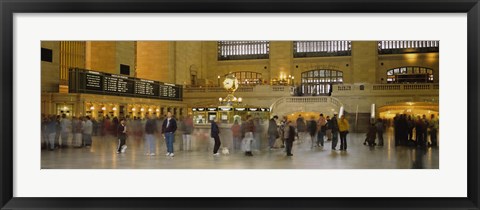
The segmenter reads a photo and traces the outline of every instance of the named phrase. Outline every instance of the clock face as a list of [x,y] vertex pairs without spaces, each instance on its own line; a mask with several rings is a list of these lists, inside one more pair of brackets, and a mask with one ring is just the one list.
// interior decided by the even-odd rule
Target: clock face
[[223,82],[223,87],[228,91],[235,91],[238,87],[238,80],[232,75],[227,75]]
[[225,89],[229,89],[233,87],[234,83],[235,82],[231,79],[228,78],[224,80],[223,84]]

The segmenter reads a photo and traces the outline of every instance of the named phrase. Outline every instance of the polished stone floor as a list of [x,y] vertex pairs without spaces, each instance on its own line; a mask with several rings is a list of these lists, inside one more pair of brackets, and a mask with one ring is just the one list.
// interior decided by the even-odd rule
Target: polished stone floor
[[[295,141],[293,148],[293,157],[287,157],[283,149],[267,150],[266,145],[266,139],[262,140],[260,144],[254,152],[254,157],[246,157],[242,151],[230,151],[229,155],[212,156],[213,140],[202,134],[203,139],[198,136],[194,137],[194,151],[183,151],[179,150],[182,142],[181,135],[177,134],[175,145],[175,157],[165,157],[166,147],[163,139],[157,138],[157,149],[156,156],[145,156],[144,145],[142,138],[129,138],[127,142],[128,148],[126,153],[116,154],[115,150],[119,141],[112,137],[104,137],[94,136],[92,148],[71,148],[57,149],[53,151],[41,150],[41,169],[413,169],[439,169],[439,148],[428,148],[425,152],[419,149],[400,146],[395,148],[391,130],[385,134],[385,147],[369,147],[363,145],[365,133],[350,133],[347,138],[348,144],[348,151],[331,150],[331,141],[326,141],[325,146],[311,148],[310,137],[306,137],[303,141]],[[232,147],[222,141],[223,146]]]

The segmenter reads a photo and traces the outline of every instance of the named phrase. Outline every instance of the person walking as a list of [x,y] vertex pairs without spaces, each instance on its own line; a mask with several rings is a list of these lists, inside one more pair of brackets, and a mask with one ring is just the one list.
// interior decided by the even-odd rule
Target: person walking
[[339,128],[337,118],[337,114],[333,114],[335,115],[331,118],[330,123],[332,135],[332,150],[336,150],[336,148],[338,141],[338,132]]
[[221,144],[219,135],[220,131],[218,126],[216,122],[216,118],[214,117],[211,121],[211,136],[214,140],[214,144],[213,153],[214,156],[218,156],[219,155],[218,151],[220,147]]
[[269,121],[268,131],[269,141],[269,149],[272,150],[274,149],[275,142],[279,135],[278,130],[277,122],[276,121],[278,118],[278,116],[274,115]]
[[232,133],[232,137],[234,146],[234,150],[237,151],[241,149],[241,144],[242,140],[241,136],[242,136],[241,128],[240,124],[239,124],[237,119],[235,119],[234,123],[231,128]]
[[120,124],[117,129],[117,136],[119,140],[119,142],[116,153],[118,154],[121,153],[125,153],[125,152],[127,148],[126,142],[127,136],[127,129],[125,121],[125,119],[121,119]]
[[[59,123],[60,124],[60,128],[61,132],[60,134],[62,142],[62,145],[67,145],[69,135],[70,131],[69,126],[70,128],[71,123],[66,116],[66,114],[62,114],[62,117]],[[59,144],[58,140],[56,143],[56,146],[60,145]],[[73,145],[75,145],[75,142],[72,142]]]
[[193,131],[193,120],[191,116],[192,115],[187,115],[187,116],[182,122],[182,126],[183,135],[182,133],[183,146],[183,150],[186,151],[190,151],[191,149],[191,135]]
[[175,119],[172,116],[172,114],[169,110],[167,113],[167,118],[163,121],[162,128],[162,132],[163,136],[166,141],[167,151],[166,156],[174,157],[174,149],[173,145],[174,139],[174,135],[177,128],[177,124]]
[[145,140],[144,148],[145,150],[145,155],[153,156],[157,155],[155,154],[156,148],[156,142],[155,135],[158,131],[157,129],[156,120],[150,115],[148,115],[147,118],[148,118],[145,125],[145,136],[144,134]]
[[299,141],[302,142],[304,138],[306,129],[306,125],[304,120],[302,116],[300,115],[302,114],[299,114],[297,119],[296,122],[297,129]]
[[87,147],[90,147],[92,144],[92,138],[93,128],[93,124],[89,116],[87,116],[83,119],[85,120],[83,124],[82,123],[83,128],[82,129],[83,133],[82,135],[83,141]]
[[331,141],[332,139],[332,122],[330,117],[328,115],[326,118],[326,131],[327,141]]
[[437,135],[438,130],[439,126],[439,121],[435,116],[434,114],[431,114],[431,118],[429,126],[430,126],[430,137],[431,143],[428,145],[434,147],[438,146]]
[[55,116],[53,115],[51,116],[50,117],[48,123],[47,121],[47,126],[46,130],[48,134],[48,139],[49,147],[48,147],[50,151],[53,151],[55,148],[55,141],[57,130],[57,120]]
[[377,134],[378,138],[378,146],[383,146],[384,144],[383,134],[385,129],[385,125],[382,119],[380,118],[379,117],[375,125],[376,127]]
[[293,156],[292,151],[293,142],[295,139],[295,128],[290,124],[292,124],[291,121],[287,121],[285,126],[285,130],[284,135],[286,146],[286,150],[287,156]]
[[423,149],[426,148],[425,141],[426,124],[425,123],[423,119],[422,120],[420,116],[418,116],[415,126],[415,130],[416,140],[417,146]]
[[319,117],[319,119],[317,123],[318,128],[317,139],[317,143],[316,143],[318,147],[322,146],[323,148],[324,144],[324,138],[326,131],[326,124],[327,122],[322,113],[321,113]]
[[340,146],[340,150],[346,151],[347,149],[347,144],[346,137],[349,131],[349,126],[348,122],[345,117],[345,115],[342,115],[340,120],[338,122],[338,129],[340,133],[340,138],[341,142]]
[[314,117],[312,116],[310,121],[308,123],[307,128],[309,135],[310,133],[311,141],[311,148],[312,150],[314,146],[316,146],[315,142],[316,142],[315,136],[317,132],[317,122],[316,122]]
[[245,155],[248,156],[253,156],[252,151],[252,145],[255,140],[253,137],[254,136],[255,128],[254,123],[250,115],[248,115],[246,116],[246,120],[244,123],[242,127],[244,135],[244,139],[243,141],[245,145]]

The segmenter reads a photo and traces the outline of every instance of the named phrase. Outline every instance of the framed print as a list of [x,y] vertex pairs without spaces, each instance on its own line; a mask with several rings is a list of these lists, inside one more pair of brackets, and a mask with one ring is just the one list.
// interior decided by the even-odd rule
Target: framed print
[[377,208],[408,209],[478,209],[478,20],[479,6],[477,0],[462,1],[444,0],[402,2],[390,1],[288,1],[226,2],[205,0],[173,2],[160,0],[143,2],[128,1],[56,2],[2,1],[1,66],[1,124],[0,209],[213,209],[366,209]]

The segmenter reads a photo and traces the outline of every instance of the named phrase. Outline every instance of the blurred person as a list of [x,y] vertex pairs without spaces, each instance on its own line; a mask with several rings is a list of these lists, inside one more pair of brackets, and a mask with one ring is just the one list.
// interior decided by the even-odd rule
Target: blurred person
[[[61,133],[62,145],[65,144],[65,145],[67,144],[70,132],[70,130],[69,128],[71,124],[71,121],[67,118],[66,114],[62,114],[62,117],[60,121],[60,127]],[[59,143],[60,142],[56,142],[57,146]]]
[[312,116],[310,121],[308,121],[307,130],[310,135],[311,139],[311,147],[312,149],[315,145],[316,147],[315,140],[316,142],[315,136],[317,132],[317,122],[316,122],[314,117]]
[[335,115],[331,118],[330,123],[332,135],[332,150],[336,150],[336,148],[338,141],[338,134],[339,128],[337,118],[337,114],[333,114]]
[[378,146],[383,146],[384,144],[383,134],[385,129],[385,125],[382,119],[380,118],[378,118],[377,122],[375,124],[376,129],[378,138]]
[[303,136],[305,136],[306,126],[305,122],[302,116],[300,115],[302,114],[299,114],[297,120],[296,119],[296,124],[299,140],[301,143],[305,137]]
[[326,131],[327,141],[331,141],[332,139],[332,122],[329,115],[328,117],[327,115],[326,120]]
[[166,141],[167,151],[166,156],[174,157],[174,149],[173,144],[175,135],[174,137],[174,135],[177,128],[176,120],[172,117],[172,114],[169,110],[167,113],[167,118],[163,121],[162,128],[162,132],[163,136]]
[[274,149],[276,139],[279,137],[277,122],[278,116],[274,115],[269,121],[268,129],[269,143],[269,148],[270,150]]
[[241,128],[240,124],[239,124],[237,119],[235,119],[233,124],[231,128],[233,141],[234,146],[234,150],[237,151],[241,149],[242,135]]
[[316,143],[318,147],[322,146],[323,148],[324,144],[324,137],[326,133],[326,124],[327,122],[322,113],[321,113],[319,117],[319,119],[317,123],[318,128],[317,139],[317,143]]
[[145,126],[145,136],[144,134],[145,142],[144,147],[145,153],[146,155],[155,156],[156,144],[155,134],[158,132],[156,122],[150,114],[149,116],[148,114],[147,119]]
[[430,125],[429,123],[430,133],[430,141],[429,146],[433,146],[434,147],[438,146],[437,134],[439,126],[439,121],[435,116],[434,114],[431,114]]
[[252,142],[253,147],[255,147],[252,149],[260,150],[261,146],[263,132],[264,130],[262,120],[257,116],[251,118],[255,129],[255,132],[253,132],[254,137],[252,137],[256,140]]
[[349,131],[349,126],[348,122],[345,117],[345,115],[342,115],[340,120],[338,120],[338,129],[340,133],[340,138],[341,142],[340,146],[340,150],[342,150],[346,151],[347,149],[347,143],[346,138]]
[[214,143],[213,154],[214,156],[218,156],[219,155],[218,151],[220,147],[221,144],[219,135],[220,131],[218,126],[216,122],[216,117],[214,117],[211,121],[211,128],[210,137],[214,139]]
[[[86,147],[90,147],[92,144],[92,140],[93,124],[91,121],[89,116],[87,116],[83,119],[85,120],[83,124],[83,142],[84,142]],[[78,146],[80,145],[76,145],[74,146]]]
[[281,148],[285,148],[285,136],[284,138],[285,129],[287,121],[287,117],[285,116],[283,116],[283,118],[280,124],[279,129],[279,135],[281,139]]
[[287,156],[293,156],[292,152],[293,141],[295,141],[295,128],[290,124],[292,124],[291,121],[287,121],[285,126],[285,130],[284,135],[286,146],[286,150]]
[[415,127],[415,122],[411,115],[410,114],[407,118],[407,129],[408,135],[407,137],[408,141],[413,141],[413,130]]
[[41,133],[42,137],[41,142],[41,148],[43,149],[47,149],[48,147],[48,135],[47,128],[49,121],[47,117],[43,114],[42,113],[41,120]]
[[60,148],[62,144],[66,144],[67,143],[65,140],[65,143],[61,142],[63,143],[60,142],[61,139],[60,138],[62,129],[61,126],[61,119],[59,115],[57,115],[55,119],[55,124],[56,124],[55,128],[56,132],[55,139],[55,147],[56,147]]
[[376,123],[371,123],[368,129],[368,131],[366,135],[366,141],[368,144],[368,146],[372,147],[376,145],[375,141],[377,133]]
[[82,136],[82,123],[79,118],[75,117],[73,117],[72,120],[72,131],[73,135],[72,142],[73,145],[77,145],[86,146],[83,141]]
[[418,117],[415,125],[416,141],[417,146],[423,149],[426,147],[425,136],[426,129],[426,125],[423,119],[419,116]]
[[425,128],[424,133],[424,137],[425,145],[427,145],[428,139],[429,130],[430,126],[430,121],[427,119],[425,114],[422,115],[422,120],[424,123]]
[[193,117],[192,119],[191,115],[187,115],[187,117],[181,121],[182,134],[183,144],[183,150],[186,151],[190,151],[191,149],[191,135],[193,131],[194,127],[193,126]]
[[49,150],[52,151],[55,149],[55,142],[57,126],[57,121],[55,115],[51,115],[53,116],[50,116],[49,121],[48,121],[46,130],[48,134]]
[[119,140],[119,142],[116,153],[118,154],[121,153],[125,153],[125,152],[127,148],[126,142],[127,136],[127,128],[126,124],[125,119],[121,119],[120,122],[120,123],[117,129],[117,133],[116,135]]
[[246,118],[246,119],[242,124],[242,133],[244,133],[244,139],[243,141],[245,145],[245,155],[248,156],[253,156],[252,151],[252,145],[255,140],[254,137],[255,128],[253,120],[251,117],[251,115],[247,115]]

